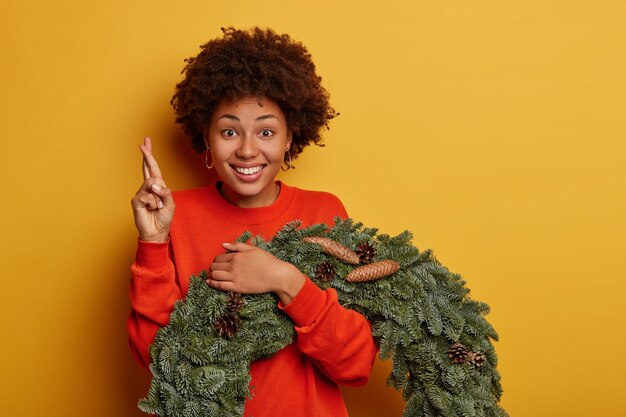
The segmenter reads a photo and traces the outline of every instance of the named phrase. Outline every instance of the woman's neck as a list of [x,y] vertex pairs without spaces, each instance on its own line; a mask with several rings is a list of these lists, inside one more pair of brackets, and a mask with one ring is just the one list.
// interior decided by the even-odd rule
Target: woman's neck
[[222,182],[217,182],[217,188],[220,194],[225,200],[234,205],[241,208],[256,208],[270,206],[276,201],[280,193],[280,184],[276,182],[272,183],[264,190],[261,193],[249,196],[239,194],[234,192],[230,189]]

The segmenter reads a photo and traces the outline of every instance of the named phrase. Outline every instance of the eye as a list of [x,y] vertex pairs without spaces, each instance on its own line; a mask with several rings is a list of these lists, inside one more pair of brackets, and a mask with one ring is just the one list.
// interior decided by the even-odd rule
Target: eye
[[232,137],[236,136],[237,132],[233,129],[232,128],[228,128],[221,131],[222,135],[226,137]]
[[270,137],[274,135],[274,133],[272,130],[268,129],[263,129],[262,131],[261,129],[260,136],[262,137],[266,137],[264,138]]

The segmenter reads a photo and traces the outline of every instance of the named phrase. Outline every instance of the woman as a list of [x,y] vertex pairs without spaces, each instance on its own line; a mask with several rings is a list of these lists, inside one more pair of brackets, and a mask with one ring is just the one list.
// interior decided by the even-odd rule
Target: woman
[[251,294],[274,292],[279,299],[278,306],[293,321],[297,337],[293,343],[272,357],[251,363],[252,398],[245,403],[245,416],[347,416],[338,384],[362,385],[367,382],[376,351],[368,323],[362,315],[339,306],[335,290],[321,290],[294,266],[252,246],[243,243],[229,244],[246,230],[269,239],[288,222],[299,219],[303,226],[324,222],[331,225],[334,216],[347,217],[344,207],[336,197],[328,193],[299,190],[274,179],[284,163],[288,167],[309,143],[320,143],[320,131],[335,114],[328,102],[328,95],[305,47],[288,36],[257,28],[247,31],[223,29],[224,37],[208,42],[197,57],[189,59],[172,101],[179,122],[190,137],[194,148],[205,153],[207,168],[216,170],[220,181],[208,187],[171,193],[167,187],[153,154],[151,140],[146,138],[140,148],[144,158],[144,183],[131,201],[139,237],[136,259],[131,268],[131,314],[128,321],[130,347],[140,364],[147,368],[150,359],[148,349],[158,329],[166,325],[175,302],[186,295],[190,276],[207,268],[210,272],[207,284],[220,290]]

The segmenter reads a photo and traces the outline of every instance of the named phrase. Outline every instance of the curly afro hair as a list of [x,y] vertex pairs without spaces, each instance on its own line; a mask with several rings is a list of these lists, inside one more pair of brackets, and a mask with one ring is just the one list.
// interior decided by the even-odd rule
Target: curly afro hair
[[176,114],[176,122],[182,124],[184,132],[191,138],[193,148],[199,153],[206,149],[202,131],[207,127],[215,109],[224,98],[235,100],[246,97],[266,97],[276,102],[284,113],[289,127],[292,131],[291,156],[294,160],[310,142],[322,147],[320,133],[323,126],[328,128],[328,122],[339,114],[329,105],[329,93],[321,86],[321,77],[317,75],[310,55],[304,45],[291,39],[287,34],[280,35],[269,29],[253,28],[247,32],[230,27],[221,29],[225,37],[209,41],[201,47],[201,51],[197,56],[185,60],[186,65],[182,72],[186,77],[178,84],[171,102]]

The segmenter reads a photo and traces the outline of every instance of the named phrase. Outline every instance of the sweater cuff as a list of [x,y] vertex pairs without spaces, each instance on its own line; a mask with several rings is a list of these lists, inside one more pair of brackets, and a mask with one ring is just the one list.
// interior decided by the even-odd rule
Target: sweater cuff
[[279,302],[278,307],[290,317],[298,327],[307,327],[312,325],[324,307],[326,296],[325,292],[321,289],[307,277],[303,286],[295,297],[286,306]]
[[154,270],[161,270],[167,268],[169,263],[169,239],[165,242],[149,242],[138,239],[138,244],[135,262],[137,266]]

